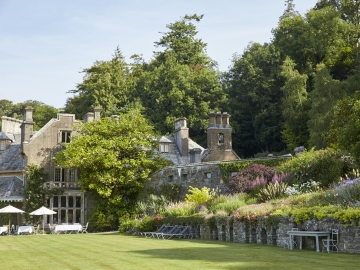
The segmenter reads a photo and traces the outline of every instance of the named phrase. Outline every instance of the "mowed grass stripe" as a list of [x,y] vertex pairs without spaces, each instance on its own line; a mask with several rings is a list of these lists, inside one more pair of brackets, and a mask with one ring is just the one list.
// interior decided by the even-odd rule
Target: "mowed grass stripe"
[[185,239],[174,240],[147,239],[142,237],[126,236],[119,234],[76,234],[74,235],[66,235],[6,236],[0,237],[0,269],[121,269],[130,270],[134,269],[157,270],[187,269],[195,270],[200,269],[275,269],[279,270],[300,269],[335,269],[359,269],[360,254],[317,253],[312,250],[288,250],[272,246],[253,244],[241,244],[218,241],[192,240]]

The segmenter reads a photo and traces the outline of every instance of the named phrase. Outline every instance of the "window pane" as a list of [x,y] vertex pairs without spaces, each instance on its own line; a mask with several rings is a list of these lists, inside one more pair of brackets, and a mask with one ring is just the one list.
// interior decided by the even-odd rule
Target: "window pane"
[[[58,214],[59,213],[53,215],[53,224],[57,224],[58,222]],[[57,209],[54,209],[54,211],[58,212]]]
[[53,207],[58,207],[58,196],[54,196],[53,199]]
[[68,211],[68,223],[73,223],[73,211],[74,210],[70,209]]
[[80,208],[81,206],[81,197],[80,196],[76,196],[76,208]]
[[65,223],[66,221],[66,210],[61,210],[61,218],[60,216],[61,220],[60,218],[60,223]]
[[60,181],[61,179],[61,168],[55,168],[55,181]]
[[78,209],[76,211],[76,218],[75,223],[81,223],[81,211],[82,210]]
[[73,207],[73,200],[74,202],[73,198],[74,200],[73,196],[69,196],[68,199],[68,207]]
[[66,196],[61,196],[61,207],[66,207]]
[[71,182],[75,182],[75,169],[70,169],[69,174],[69,181]]

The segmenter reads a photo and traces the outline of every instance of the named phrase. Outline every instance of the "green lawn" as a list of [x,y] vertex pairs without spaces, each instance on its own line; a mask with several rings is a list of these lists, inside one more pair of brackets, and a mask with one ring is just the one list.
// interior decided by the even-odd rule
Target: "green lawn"
[[312,250],[289,250],[271,246],[254,244],[242,244],[217,241],[191,240],[184,239],[178,240],[166,240],[150,239],[134,236],[126,236],[119,234],[77,234],[73,235],[47,235],[25,236],[0,236],[0,269],[89,269],[154,269],[158,270],[187,269],[195,270],[200,269],[284,269],[288,270],[299,269],[325,269],[329,270],[338,269],[344,270],[359,269],[360,261],[360,254],[317,253]]

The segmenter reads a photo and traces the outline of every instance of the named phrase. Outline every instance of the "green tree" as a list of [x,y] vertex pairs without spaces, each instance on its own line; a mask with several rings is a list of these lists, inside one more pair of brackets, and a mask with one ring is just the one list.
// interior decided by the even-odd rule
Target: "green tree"
[[98,121],[94,121],[77,127],[78,136],[74,137],[64,150],[57,155],[56,162],[63,167],[76,167],[80,169],[81,173],[78,181],[84,191],[91,192],[99,204],[94,210],[91,219],[94,223],[94,227],[98,229],[114,229],[118,227],[119,223],[119,218],[132,214],[137,198],[143,187],[144,182],[149,180],[152,173],[164,166],[168,164],[165,160],[159,158],[152,149],[156,147],[154,138],[153,127],[143,118],[137,110],[132,110],[127,113],[122,114],[115,118],[105,118]]
[[49,190],[44,188],[44,184],[49,176],[45,173],[44,169],[32,164],[32,165],[27,166],[26,171],[26,185],[24,199],[24,207],[26,218],[27,220],[31,220],[33,223],[37,223],[41,217],[37,216],[29,216],[29,213],[47,204],[47,199],[51,198],[52,196],[64,194],[62,189],[53,189]]
[[311,107],[309,114],[310,118],[308,124],[310,137],[309,140],[309,144],[312,148],[314,146],[318,149],[324,148],[328,145],[324,136],[329,132],[330,128],[330,124],[334,117],[333,112],[333,108],[337,101],[344,97],[346,93],[343,86],[340,81],[333,79],[329,71],[324,64],[318,64],[316,74],[314,78],[314,90],[310,93]]
[[21,119],[25,111],[25,108],[29,106],[33,107],[34,110],[33,115],[33,119],[35,123],[34,126],[34,130],[38,130],[44,126],[47,122],[53,118],[56,118],[57,114],[59,110],[51,106],[39,101],[33,100],[27,100],[27,101],[15,104],[13,106],[11,113],[12,115],[7,115],[13,117],[14,114],[16,118]]
[[151,62],[143,66],[143,70],[137,84],[137,92],[144,108],[144,114],[154,125],[157,130],[164,134],[173,131],[173,126],[174,120],[180,117],[187,117],[190,129],[190,136],[199,141],[205,142],[205,130],[207,126],[207,114],[213,110],[220,110],[221,106],[226,100],[226,96],[223,91],[220,84],[220,77],[218,73],[214,68],[214,62],[206,55],[205,50],[206,44],[196,38],[195,26],[190,22],[195,21],[200,21],[202,16],[193,15],[191,16],[186,16],[181,20],[167,26],[170,32],[163,33],[161,40],[155,44],[166,49],[164,51],[155,53],[154,58]]
[[67,100],[65,112],[75,113],[77,118],[81,118],[84,114],[88,112],[91,105],[99,106],[103,109],[102,114],[108,116],[118,113],[120,108],[127,106],[134,101],[134,91],[135,83],[131,72],[130,65],[125,62],[125,59],[118,47],[114,53],[113,58],[109,61],[96,61],[92,67],[83,70],[84,75],[83,82],[78,84],[75,90],[68,91],[77,95]]
[[281,125],[282,117],[280,108],[282,93],[280,89],[282,84],[282,80],[279,75],[280,71],[280,57],[279,53],[273,45],[266,44],[262,45],[258,43],[251,43],[244,52],[242,56],[234,56],[232,65],[229,71],[224,76],[223,83],[225,90],[229,97],[229,111],[232,115],[231,122],[234,131],[233,140],[233,148],[241,155],[247,157],[253,156],[257,152],[272,151],[276,152],[284,149],[285,145],[281,142]]
[[280,74],[285,78],[285,83],[281,90],[283,91],[282,112],[284,120],[284,129],[282,133],[284,139],[289,149],[292,149],[300,145],[306,145],[309,136],[307,127],[309,102],[306,87],[307,76],[305,74],[301,74],[296,70],[294,61],[287,57],[281,68],[282,70]]
[[350,153],[358,162],[360,159],[360,143],[359,139],[360,135],[360,96],[358,92],[354,97],[346,97],[337,103],[334,109],[334,119],[331,123],[331,129],[328,138],[331,145],[335,147]]
[[326,7],[316,10],[310,10],[304,17],[298,14],[282,19],[277,28],[273,29],[274,38],[273,43],[280,52],[283,60],[288,56],[296,63],[296,69],[302,74],[306,74],[310,77],[318,64],[324,62],[338,78],[342,79],[346,78],[347,74],[352,67],[353,63],[353,57],[351,51],[351,40],[348,38],[352,36],[352,29],[349,24],[341,19],[339,12],[330,7]]

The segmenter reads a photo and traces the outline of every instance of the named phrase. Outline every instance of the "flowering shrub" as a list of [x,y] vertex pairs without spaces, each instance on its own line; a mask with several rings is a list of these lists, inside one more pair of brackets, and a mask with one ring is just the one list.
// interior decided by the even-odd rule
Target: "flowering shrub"
[[236,175],[230,178],[227,185],[231,194],[244,192],[248,193],[252,192],[254,188],[259,189],[264,186],[271,181],[275,173],[275,169],[261,164],[252,164],[242,170]]
[[293,184],[292,186],[288,186],[285,191],[285,194],[289,196],[294,195],[304,194],[307,193],[314,192],[318,190],[319,190],[319,183],[318,183],[314,181],[311,181],[300,184]]
[[263,204],[249,205],[243,206],[239,208],[233,213],[234,217],[235,218],[240,221],[246,221],[250,223],[256,223],[257,217],[260,216],[267,216],[274,210],[274,206],[272,204],[268,203],[261,203]]
[[346,207],[360,207],[360,181],[357,177],[356,179],[350,180],[344,180],[341,184],[334,188],[335,189],[330,190],[324,194],[324,200],[330,204]]
[[169,203],[164,212],[162,213],[166,216],[189,216],[195,213],[195,210],[196,204],[192,202],[177,202],[173,203]]
[[337,182],[344,176],[352,170],[352,163],[349,163],[348,159],[343,159],[340,152],[332,149],[320,150],[316,151],[312,149],[288,160],[277,168],[278,171],[288,172],[293,174],[296,182],[300,184],[307,182],[317,181],[321,187],[327,187],[332,184]]

